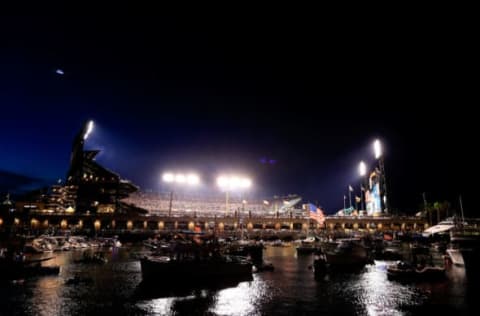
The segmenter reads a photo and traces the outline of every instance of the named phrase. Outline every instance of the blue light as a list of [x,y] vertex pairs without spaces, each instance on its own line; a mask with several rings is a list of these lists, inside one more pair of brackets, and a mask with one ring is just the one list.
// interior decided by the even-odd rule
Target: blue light
[[56,74],[63,75],[64,75],[64,71],[61,69],[56,69],[55,73],[56,71]]

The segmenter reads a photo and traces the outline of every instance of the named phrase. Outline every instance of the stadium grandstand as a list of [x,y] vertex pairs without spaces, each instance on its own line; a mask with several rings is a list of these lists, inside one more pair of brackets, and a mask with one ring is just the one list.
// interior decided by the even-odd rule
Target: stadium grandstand
[[301,197],[294,195],[283,197],[275,197],[268,199],[245,200],[234,196],[230,197],[228,201],[228,213],[227,210],[227,204],[225,196],[220,194],[216,196],[195,195],[183,193],[181,194],[161,193],[143,192],[137,192],[122,200],[123,203],[145,209],[152,215],[158,215],[165,216],[169,214],[170,204],[171,202],[171,216],[178,217],[189,215],[193,215],[201,217],[223,216],[278,217],[301,217],[305,216],[305,211],[301,209],[300,205]]

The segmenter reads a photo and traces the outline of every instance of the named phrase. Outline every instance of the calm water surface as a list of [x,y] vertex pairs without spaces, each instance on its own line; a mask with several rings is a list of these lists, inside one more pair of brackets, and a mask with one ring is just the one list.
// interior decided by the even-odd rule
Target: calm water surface
[[[35,278],[20,284],[0,284],[0,315],[314,315],[336,315],[340,314],[359,315],[423,315],[434,313],[457,315],[477,314],[480,303],[480,288],[475,280],[468,283],[463,268],[452,267],[445,281],[431,283],[403,284],[386,280],[386,262],[378,261],[359,272],[330,274],[316,279],[311,268],[313,257],[309,255],[296,257],[295,247],[270,247],[265,250],[265,259],[274,263],[275,271],[253,274],[253,280],[232,284],[218,284],[214,286],[195,288],[186,285],[172,290],[171,284],[159,284],[157,289],[146,288],[141,284],[140,263],[132,258],[131,254],[140,249],[122,248],[107,252],[109,262],[104,266],[76,263],[72,260],[81,258],[82,251],[55,253],[56,258],[45,264],[58,264],[62,266],[60,276]],[[78,276],[88,281],[80,284],[68,284],[67,279]]]

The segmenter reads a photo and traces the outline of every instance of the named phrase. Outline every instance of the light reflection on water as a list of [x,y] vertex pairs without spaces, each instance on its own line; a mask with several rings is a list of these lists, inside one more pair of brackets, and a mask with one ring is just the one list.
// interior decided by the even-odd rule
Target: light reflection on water
[[[386,274],[386,263],[378,261],[359,272],[330,274],[315,280],[311,267],[313,258],[309,255],[296,257],[295,247],[270,247],[265,252],[265,258],[274,264],[276,271],[254,274],[253,280],[234,284],[224,284],[218,287],[187,289],[181,292],[168,292],[170,284],[159,285],[153,293],[142,293],[139,261],[130,260],[128,248],[113,253],[109,252],[109,263],[102,265],[74,264],[73,260],[81,257],[81,252],[55,253],[56,258],[48,263],[62,265],[59,277],[45,277],[29,280],[22,284],[10,285],[0,285],[0,315],[133,315],[265,315],[314,314],[407,315],[426,313],[433,307],[445,311],[471,312],[472,307],[467,306],[469,294],[475,295],[477,289],[467,286],[464,268],[452,267],[446,281],[432,283],[402,284],[388,280]],[[74,276],[90,279],[92,283],[67,284],[67,280]],[[477,303],[475,299],[470,299],[470,303]]]

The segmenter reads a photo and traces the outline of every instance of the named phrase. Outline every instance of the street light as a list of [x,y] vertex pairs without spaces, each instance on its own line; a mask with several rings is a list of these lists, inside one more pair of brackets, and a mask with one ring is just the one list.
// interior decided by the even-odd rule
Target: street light
[[249,188],[252,186],[252,182],[249,178],[241,176],[233,175],[227,176],[219,176],[217,179],[217,184],[221,190],[224,190],[226,194],[226,214],[228,217],[229,211],[229,191],[240,190],[244,190]]
[[[191,173],[192,174],[177,173],[167,172],[162,175],[162,178],[163,182],[174,184],[178,184],[191,186],[195,186],[199,184],[200,183],[200,179],[198,175]],[[171,217],[172,204],[173,200],[173,187],[171,187],[169,205],[169,211],[168,216]]]

